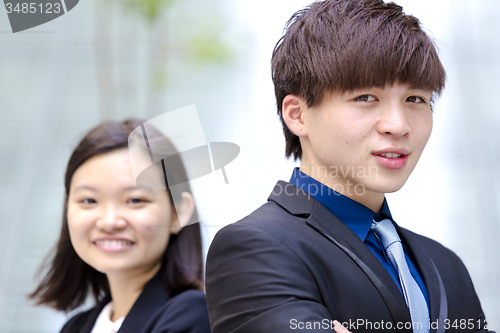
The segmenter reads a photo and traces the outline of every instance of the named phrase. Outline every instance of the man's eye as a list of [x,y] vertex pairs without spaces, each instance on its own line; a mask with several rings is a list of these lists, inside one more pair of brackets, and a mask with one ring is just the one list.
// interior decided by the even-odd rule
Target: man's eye
[[86,198],[80,201],[84,204],[92,204],[97,202],[93,199],[89,198]]
[[362,95],[358,97],[354,100],[367,102],[376,101],[376,98],[374,96],[370,95]]
[[416,103],[425,103],[425,100],[423,98],[416,96],[411,96],[407,98],[408,103],[409,102]]

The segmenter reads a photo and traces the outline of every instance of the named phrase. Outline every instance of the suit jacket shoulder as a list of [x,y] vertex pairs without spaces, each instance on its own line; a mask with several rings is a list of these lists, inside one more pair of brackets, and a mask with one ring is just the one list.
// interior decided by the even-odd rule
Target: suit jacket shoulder
[[205,293],[198,290],[187,290],[169,300],[167,303],[158,310],[158,316],[153,319],[155,328],[151,330],[151,333],[170,332],[205,333],[210,333],[210,327],[208,314],[207,310]]
[[[118,333],[162,333],[170,332],[205,333],[210,333],[209,322],[204,292],[197,290],[187,290],[171,298],[168,295],[157,275],[153,279],[148,282],[143,291],[126,317],[119,330]],[[94,307],[88,311],[77,314],[70,319],[64,326],[60,333],[90,333],[98,316],[109,300],[110,299],[100,302]]]
[[219,230],[212,242],[207,257],[206,279],[207,301],[213,333],[246,332],[287,332],[290,328],[290,320],[296,319],[302,321],[318,322],[332,320],[331,315],[323,303],[324,299],[317,284],[317,276],[313,270],[320,268],[311,257],[306,258],[304,251],[308,252],[311,243],[309,237],[315,237],[317,233],[306,225],[303,216],[294,216],[274,202],[269,201],[248,216]]

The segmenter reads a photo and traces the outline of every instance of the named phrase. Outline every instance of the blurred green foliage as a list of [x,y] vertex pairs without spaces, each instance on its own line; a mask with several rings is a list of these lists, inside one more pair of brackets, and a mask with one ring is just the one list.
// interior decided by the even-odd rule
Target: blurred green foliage
[[215,63],[223,63],[229,60],[233,56],[233,51],[228,42],[224,41],[223,38],[224,30],[222,24],[216,18],[212,17],[199,23],[195,33],[188,39],[188,47],[190,50],[192,60],[198,64]]
[[157,18],[161,16],[162,12],[167,9],[179,0],[121,0],[121,4],[122,3],[131,10],[138,13],[146,18],[150,23],[154,22]]
[[[144,27],[147,32],[145,41],[148,48],[147,73],[147,84],[151,87],[153,92],[162,93],[168,88],[169,84],[175,81],[180,75],[184,76],[188,73],[198,73],[213,65],[218,66],[226,64],[234,58],[236,52],[229,40],[231,32],[227,27],[228,22],[224,15],[224,5],[226,0],[213,0],[209,2],[205,0],[95,0],[106,4],[110,14],[115,9],[120,9],[128,15],[119,15],[119,20],[141,22],[138,26]],[[105,43],[112,45],[116,34],[110,33]],[[98,59],[102,63],[109,63],[114,61],[113,57],[106,59]],[[101,19],[107,23],[111,22],[105,14]],[[113,91],[120,88],[116,87],[108,87],[108,90]],[[111,29],[117,26],[112,24],[107,26]],[[106,57],[106,54],[99,54],[98,57]],[[113,68],[113,66],[105,66],[105,68]],[[110,85],[106,83],[100,86]],[[105,90],[104,95],[109,94]]]
[[[224,39],[227,32],[224,25],[224,19],[217,11],[217,1],[210,5],[213,10],[206,12],[202,10],[195,12],[188,12],[178,11],[179,7],[187,4],[191,1],[191,5],[205,0],[118,0],[119,4],[125,7],[128,12],[139,16],[146,21],[152,29],[155,24],[169,22],[169,31],[165,31],[157,42],[168,44],[168,49],[175,49],[182,50],[182,57],[186,65],[200,67],[216,64],[222,64],[231,60],[235,53],[229,42]],[[164,87],[168,80],[165,76],[167,71],[161,68],[155,68],[152,74],[151,81],[156,88]],[[177,15],[170,16],[168,11],[176,11]]]

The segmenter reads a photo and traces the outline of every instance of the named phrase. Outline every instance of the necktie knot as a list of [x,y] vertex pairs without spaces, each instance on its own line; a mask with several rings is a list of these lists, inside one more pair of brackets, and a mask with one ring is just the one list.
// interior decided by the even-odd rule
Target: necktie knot
[[385,219],[379,222],[372,222],[372,226],[371,228],[375,233],[381,242],[386,251],[390,246],[396,242],[401,242],[396,230],[391,220]]

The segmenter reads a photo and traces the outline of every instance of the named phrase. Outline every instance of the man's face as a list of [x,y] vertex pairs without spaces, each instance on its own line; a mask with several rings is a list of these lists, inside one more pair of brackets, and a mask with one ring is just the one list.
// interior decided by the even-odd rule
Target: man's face
[[[312,108],[306,108],[302,114],[305,134],[300,137],[303,151],[301,170],[340,193],[352,197],[387,193],[396,191],[401,188],[413,170],[431,134],[432,126],[432,113],[430,104],[431,92],[426,90],[412,89],[405,85],[395,85],[382,88],[369,88],[351,92],[327,94],[319,106]],[[350,196],[347,190],[354,194]]]

